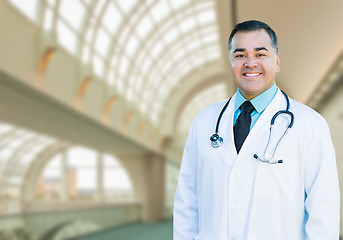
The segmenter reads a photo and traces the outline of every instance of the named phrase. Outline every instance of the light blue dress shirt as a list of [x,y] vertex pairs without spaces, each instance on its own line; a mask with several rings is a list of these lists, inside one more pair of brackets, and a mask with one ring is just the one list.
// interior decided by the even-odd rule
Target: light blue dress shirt
[[[251,120],[250,131],[254,125],[263,112],[272,100],[276,94],[278,89],[275,83],[274,81],[274,83],[270,88],[254,98],[250,100],[255,109],[251,114]],[[242,105],[241,104],[247,101],[237,88],[237,91],[235,105],[234,124],[235,126],[236,122],[236,121],[241,112],[242,111],[238,108]]]

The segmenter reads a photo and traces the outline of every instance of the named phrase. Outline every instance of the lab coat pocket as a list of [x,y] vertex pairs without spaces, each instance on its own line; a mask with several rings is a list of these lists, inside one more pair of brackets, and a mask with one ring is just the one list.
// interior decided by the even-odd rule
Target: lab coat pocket
[[285,201],[293,201],[295,192],[296,168],[296,161],[293,159],[284,159],[283,163],[276,164],[272,164],[260,162],[257,169],[255,185],[255,196],[265,197],[277,199]]

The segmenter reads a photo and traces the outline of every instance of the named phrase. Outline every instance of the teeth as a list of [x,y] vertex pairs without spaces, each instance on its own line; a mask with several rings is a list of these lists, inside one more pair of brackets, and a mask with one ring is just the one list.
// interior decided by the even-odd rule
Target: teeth
[[258,74],[260,73],[246,73],[243,75],[251,77],[256,76],[260,75]]

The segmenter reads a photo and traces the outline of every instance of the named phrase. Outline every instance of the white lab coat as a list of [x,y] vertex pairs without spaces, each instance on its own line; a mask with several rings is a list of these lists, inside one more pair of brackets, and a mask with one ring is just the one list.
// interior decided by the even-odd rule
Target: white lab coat
[[326,121],[316,112],[302,104],[290,99],[290,110],[294,115],[294,125],[280,143],[274,156],[283,160],[283,164],[268,164],[255,159],[253,155],[263,156],[268,137],[271,118],[277,111],[286,109],[286,101],[279,89],[277,94],[250,131],[238,155],[235,149],[233,133],[233,122],[235,94],[223,115],[219,128],[219,133],[224,139],[223,145],[218,148],[213,148],[210,143],[210,137],[214,132],[218,116],[225,102],[213,104],[202,111],[193,122],[185,147],[178,179],[178,184],[174,204],[174,240],[299,240],[339,240],[339,188],[334,149]]

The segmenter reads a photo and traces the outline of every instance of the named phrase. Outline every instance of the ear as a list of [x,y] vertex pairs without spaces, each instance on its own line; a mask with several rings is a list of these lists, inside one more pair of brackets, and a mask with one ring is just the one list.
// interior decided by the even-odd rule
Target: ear
[[280,54],[278,54],[276,58],[276,63],[277,65],[276,72],[279,72],[280,70]]

